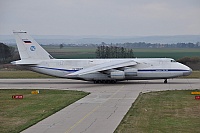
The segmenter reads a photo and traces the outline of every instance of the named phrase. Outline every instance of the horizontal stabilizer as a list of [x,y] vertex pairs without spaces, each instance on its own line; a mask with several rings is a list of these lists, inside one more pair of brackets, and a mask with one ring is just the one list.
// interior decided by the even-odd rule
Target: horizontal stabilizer
[[36,65],[40,63],[42,61],[38,60],[19,60],[17,61],[10,62],[14,65]]

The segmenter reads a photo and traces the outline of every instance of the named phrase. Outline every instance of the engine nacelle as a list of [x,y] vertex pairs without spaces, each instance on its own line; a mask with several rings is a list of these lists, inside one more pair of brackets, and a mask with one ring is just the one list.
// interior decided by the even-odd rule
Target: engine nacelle
[[111,72],[110,75],[112,79],[117,79],[122,80],[120,79],[125,79],[125,75],[124,71],[113,71],[115,72]]
[[130,69],[126,69],[124,70],[125,76],[137,76],[137,74],[138,70],[134,68],[128,68]]

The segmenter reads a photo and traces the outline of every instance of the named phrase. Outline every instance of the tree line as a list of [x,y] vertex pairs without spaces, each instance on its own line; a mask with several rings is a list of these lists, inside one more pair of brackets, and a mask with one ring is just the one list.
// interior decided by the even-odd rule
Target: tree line
[[98,46],[95,53],[96,53],[96,57],[99,58],[133,58],[134,56],[133,50],[132,49],[128,49],[123,47],[112,46],[108,46],[102,45],[103,46]]
[[133,48],[200,48],[200,42],[194,43],[178,43],[170,44],[154,43],[138,42],[129,43],[131,42],[122,43],[107,43],[103,42],[100,44],[60,44],[60,48],[64,46],[77,47],[75,46],[88,47],[94,47],[102,45],[109,46],[114,46],[119,47],[130,48],[128,49]]
[[137,42],[133,43],[118,43],[114,45],[118,46],[122,46],[128,48],[200,48],[200,42],[194,43],[183,43],[169,44],[153,43]]
[[15,48],[14,47],[10,47],[2,43],[0,43],[0,64],[5,63],[7,63],[13,60],[14,52],[15,52]]
[[176,60],[179,62],[184,64],[191,63],[199,63],[200,61],[200,57],[183,57],[183,58]]

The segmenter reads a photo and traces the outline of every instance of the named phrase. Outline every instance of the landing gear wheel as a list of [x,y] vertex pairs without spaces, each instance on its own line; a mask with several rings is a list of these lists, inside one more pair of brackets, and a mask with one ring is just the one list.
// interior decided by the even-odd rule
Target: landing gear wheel
[[167,79],[165,79],[164,81],[165,85],[167,83]]
[[97,80],[92,81],[95,83],[93,84],[97,84],[101,81]]
[[111,84],[115,84],[116,82],[116,80],[111,80],[110,82]]
[[118,81],[114,80],[93,80],[94,85],[95,84],[100,84],[98,83],[103,84],[114,84]]

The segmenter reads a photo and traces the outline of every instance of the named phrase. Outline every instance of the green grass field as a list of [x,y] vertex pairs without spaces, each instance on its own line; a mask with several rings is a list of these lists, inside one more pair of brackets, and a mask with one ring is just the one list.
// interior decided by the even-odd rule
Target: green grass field
[[[135,57],[140,58],[172,58],[176,60],[177,60],[184,57],[199,57],[200,55],[200,49],[188,48],[135,48],[133,49],[134,55]],[[42,47],[48,51],[54,58],[67,59],[71,59],[69,58],[76,59],[80,58],[83,59],[92,58],[96,58],[95,51],[96,51],[96,47],[82,47],[78,46],[74,47],[64,47],[61,49],[60,50],[59,45],[43,45]]]
[[[135,48],[133,50],[135,57],[140,58],[172,58],[177,59],[175,60],[188,56],[186,57],[191,57],[200,56],[200,49],[195,49],[187,48],[189,49],[183,48],[157,48],[159,49],[153,48],[145,48],[141,49]],[[52,46],[43,46],[44,48],[56,58],[68,58],[66,59],[72,58],[74,59],[79,58],[83,59],[84,58],[95,58],[95,52],[96,48],[94,47],[79,47],[81,46],[73,47],[64,47],[61,49],[60,50],[59,46],[54,46],[54,45]]]
[[117,129],[116,129],[115,133],[162,133],[160,132],[169,133],[199,133],[200,129],[199,122],[200,124],[200,100],[195,100],[194,95],[191,95],[191,90],[184,90],[180,91],[176,90],[176,91],[151,92],[149,93],[141,94],[137,99],[121,122]]
[[64,47],[61,49],[60,50],[59,46],[54,46],[55,45],[51,46],[43,46],[53,57],[61,59],[80,59],[78,58],[82,59],[95,58],[96,56],[95,57],[95,52],[96,48],[94,47]]
[[172,58],[176,60],[184,57],[195,57],[200,56],[200,49],[182,49],[184,48],[180,49],[181,48],[177,49],[170,49],[164,48],[166,49],[134,49],[134,53],[135,57],[142,58]]
[[[0,90],[0,106],[1,104],[0,111],[0,132],[3,133],[17,133],[21,131],[43,119],[51,115],[65,107],[82,98],[87,95],[88,95],[88,93],[75,91],[53,90],[40,90],[40,93],[36,95],[31,94],[31,90]],[[23,95],[25,99],[12,99],[12,95],[19,95],[19,94]]]
[[42,74],[40,74],[35,72],[29,71],[22,70],[24,71],[19,70],[13,71],[5,70],[1,70],[0,73],[0,79],[4,78],[5,79],[9,79],[20,78],[24,79],[29,78],[56,78],[51,76],[50,76]]

